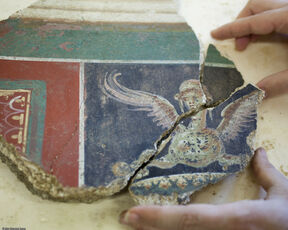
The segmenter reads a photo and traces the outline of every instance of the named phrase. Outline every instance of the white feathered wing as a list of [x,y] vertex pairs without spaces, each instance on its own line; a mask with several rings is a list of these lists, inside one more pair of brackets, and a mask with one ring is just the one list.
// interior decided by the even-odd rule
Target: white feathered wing
[[251,122],[255,121],[257,113],[257,107],[259,96],[259,91],[256,90],[251,93],[236,100],[224,108],[221,114],[222,117],[224,118],[217,128],[217,130],[220,134],[220,138],[225,142],[229,142],[232,140],[236,139],[237,136],[247,128],[247,126],[251,125]]
[[166,99],[158,95],[142,91],[134,90],[127,88],[119,83],[117,80],[117,77],[121,76],[121,73],[111,72],[110,74],[106,73],[106,75],[104,79],[102,91],[107,97],[112,98],[117,101],[125,104],[137,107],[135,110],[138,111],[147,111],[149,117],[154,117],[153,122],[157,122],[157,126],[162,126],[163,129],[167,129],[171,127],[175,122],[177,120],[178,114],[173,105]]

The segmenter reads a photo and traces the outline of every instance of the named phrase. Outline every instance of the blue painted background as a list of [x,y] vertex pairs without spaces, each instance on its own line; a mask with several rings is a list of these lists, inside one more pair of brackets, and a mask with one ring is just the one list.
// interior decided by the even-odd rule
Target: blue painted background
[[133,111],[134,107],[129,106],[109,98],[105,98],[107,104],[101,105],[101,98],[105,97],[99,84],[107,72],[111,72],[115,70],[123,74],[118,78],[118,82],[128,88],[148,92],[155,94],[160,95],[170,101],[180,114],[178,103],[174,98],[174,95],[179,92],[179,86],[184,81],[192,78],[197,79],[199,75],[199,65],[173,64],[90,64],[85,64],[85,89],[87,97],[85,103],[85,116],[87,116],[85,123],[85,185],[94,186],[106,185],[116,178],[111,171],[111,166],[118,161],[123,161],[129,163],[137,159],[143,150],[149,149],[153,149],[153,144],[160,136],[164,130],[152,122],[152,118],[147,116],[147,112],[139,111]]

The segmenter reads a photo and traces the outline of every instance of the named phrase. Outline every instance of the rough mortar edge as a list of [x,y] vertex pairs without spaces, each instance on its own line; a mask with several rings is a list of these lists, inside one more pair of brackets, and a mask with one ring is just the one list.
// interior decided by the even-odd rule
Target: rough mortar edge
[[44,199],[63,202],[77,202],[90,203],[104,197],[112,195],[115,193],[120,192],[115,187],[111,189],[112,188],[100,187],[102,188],[86,187],[79,188],[71,187],[65,187],[59,182],[55,176],[47,173],[41,168],[37,165],[27,159],[18,152],[14,146],[6,142],[2,136],[0,136],[0,155],[1,161],[7,165],[12,172],[16,174],[17,178],[25,184],[28,190]]

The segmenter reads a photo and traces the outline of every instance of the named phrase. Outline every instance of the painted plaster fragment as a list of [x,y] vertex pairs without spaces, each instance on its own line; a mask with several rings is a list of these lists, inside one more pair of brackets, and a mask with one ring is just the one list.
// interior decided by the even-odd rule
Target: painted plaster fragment
[[8,142],[13,144],[19,152],[26,153],[27,140],[27,136],[29,115],[29,111],[31,94],[31,90],[0,90],[0,120],[2,121],[0,125],[0,131],[7,141]]
[[208,48],[204,66],[202,69],[201,80],[201,84],[205,93],[207,100],[207,106],[215,106],[217,103],[225,101],[235,90],[243,85],[244,81],[241,75],[232,62],[222,56],[216,48],[212,44]]
[[[79,102],[79,63],[36,61],[0,60],[0,69],[2,73],[0,77],[0,96],[0,115],[0,133],[7,142],[14,145],[19,153],[42,168],[48,174],[55,175],[58,180],[63,186],[78,187],[79,161]],[[10,96],[5,96],[5,92],[10,92]],[[15,139],[23,144],[15,143]]]
[[[243,79],[231,63],[222,57],[214,47],[209,48],[206,61],[200,68],[199,42],[189,27],[169,26],[108,25],[104,26],[50,23],[37,21],[29,22],[9,19],[0,25],[0,55],[12,60],[0,60],[0,69],[3,74],[0,78],[0,136],[0,157],[32,192],[44,198],[60,201],[90,202],[106,196],[110,196],[122,190],[133,179],[130,191],[137,202],[144,203],[148,200],[155,203],[185,203],[189,194],[200,189],[208,183],[215,183],[231,173],[237,172],[247,165],[250,158],[256,126],[254,107],[258,90],[249,85],[250,93],[243,88],[235,93],[230,99],[226,100],[236,89],[243,85]],[[35,60],[39,58],[72,58],[74,62]],[[245,143],[241,153],[231,151],[232,147]],[[240,127],[230,127],[240,115]],[[83,64],[88,59],[93,60]]]
[[[135,178],[130,186],[130,192],[136,201],[142,204],[153,203],[163,204],[168,203],[187,203],[191,194],[211,183],[215,183],[228,175],[239,172],[246,167],[253,154],[253,141],[257,124],[257,105],[262,99],[263,95],[262,91],[249,84],[245,87],[237,91],[227,100],[216,107],[199,111],[195,116],[184,119],[171,134],[171,138],[163,149]],[[156,201],[153,197],[157,197]]]
[[85,186],[106,187],[113,188],[113,184],[117,181],[117,185],[121,184],[121,188],[125,187],[130,179],[142,165],[150,160],[158,150],[156,143],[163,133],[172,128],[180,115],[192,109],[196,110],[201,106],[205,104],[205,97],[200,86],[199,75],[199,64],[182,65],[176,64],[92,64],[85,64],[85,89],[86,99],[85,104],[86,108],[85,133]]
[[93,187],[79,188],[63,186],[57,179],[56,176],[50,174],[44,171],[40,166],[33,162],[28,160],[27,158],[19,154],[14,145],[7,143],[1,135],[0,137],[0,157],[1,161],[7,165],[17,176],[20,181],[22,181],[31,192],[45,199],[64,202],[81,202],[90,203],[106,196],[111,195],[117,191],[110,190],[106,188],[91,188]]

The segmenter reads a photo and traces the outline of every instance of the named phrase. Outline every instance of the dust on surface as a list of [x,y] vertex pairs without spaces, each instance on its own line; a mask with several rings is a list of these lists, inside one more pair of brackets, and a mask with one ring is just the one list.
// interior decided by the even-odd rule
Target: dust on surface
[[261,146],[267,151],[276,149],[275,148],[275,141],[273,140],[263,140],[261,143]]
[[[287,177],[288,177],[288,169],[287,165],[286,167],[282,165],[280,165],[280,170],[283,175]],[[286,168],[286,169],[285,170],[285,168]]]

